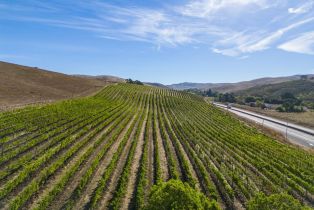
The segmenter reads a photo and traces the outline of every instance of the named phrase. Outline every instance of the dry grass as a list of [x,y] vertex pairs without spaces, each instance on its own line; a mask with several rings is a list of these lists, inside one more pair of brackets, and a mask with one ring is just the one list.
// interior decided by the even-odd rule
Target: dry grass
[[101,89],[106,84],[110,83],[110,79],[95,78],[89,77],[82,77],[72,76],[40,69],[33,67],[28,67],[4,62],[0,62],[0,108],[15,106],[22,106],[28,104],[43,102],[48,102],[75,97],[89,95]]
[[301,113],[281,113],[274,110],[263,110],[259,108],[240,105],[235,105],[240,108],[241,108],[258,113],[271,117],[272,117],[286,121],[314,129],[314,110]]

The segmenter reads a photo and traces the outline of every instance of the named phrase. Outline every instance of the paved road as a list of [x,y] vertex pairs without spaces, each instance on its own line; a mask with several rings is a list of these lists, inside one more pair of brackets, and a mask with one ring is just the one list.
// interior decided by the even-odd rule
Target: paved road
[[227,106],[221,104],[215,103],[214,104],[215,106],[225,109],[239,116],[253,121],[257,123],[263,124],[264,126],[275,130],[281,133],[285,136],[286,136],[289,141],[295,144],[303,146],[310,148],[314,148],[314,130],[297,125],[290,123],[285,122],[274,118],[268,117],[252,112],[247,111],[245,110],[232,107],[231,109],[228,109]]

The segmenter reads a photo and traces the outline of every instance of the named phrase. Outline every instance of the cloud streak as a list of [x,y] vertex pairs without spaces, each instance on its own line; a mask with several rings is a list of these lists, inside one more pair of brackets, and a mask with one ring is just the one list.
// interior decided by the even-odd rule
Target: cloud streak
[[301,34],[299,37],[298,37],[280,45],[278,48],[285,51],[292,52],[300,53],[305,54],[314,55],[314,31],[306,33]]
[[[229,49],[220,50],[218,49],[214,49],[214,52],[219,53],[225,55],[233,56],[237,56],[242,54],[245,53],[249,53],[266,50],[267,49],[274,43],[277,41],[288,32],[294,29],[303,25],[314,21],[314,18],[309,18],[292,24],[286,27],[280,29],[270,34],[259,40],[253,41],[247,41],[250,40],[254,40],[254,37],[251,37],[247,38],[237,46],[235,48]],[[243,39],[243,36],[239,36],[241,37],[237,37],[234,39],[239,39],[239,38]]]
[[300,7],[290,8],[289,7],[288,12],[294,14],[301,14],[309,12],[313,7],[314,5],[314,1],[312,0],[311,0],[307,2],[299,6]]
[[269,2],[266,0],[194,0],[196,1],[192,1],[185,5],[177,8],[177,11],[183,15],[188,16],[202,18],[210,18],[214,17],[214,15],[222,11],[225,11],[229,9],[233,10],[238,9],[242,9],[249,6],[254,7],[260,9],[266,8],[269,6]]
[[[13,7],[0,3],[0,7],[10,12],[0,17],[17,21],[25,21],[54,26],[87,31],[100,38],[122,41],[130,41],[145,42],[153,44],[158,48],[162,47],[186,45],[190,44],[195,45],[201,44],[208,45],[213,52],[228,56],[237,56],[242,57],[252,53],[269,49],[279,43],[281,49],[292,51],[292,45],[299,42],[309,43],[308,36],[305,35],[284,44],[280,43],[283,38],[291,40],[291,32],[312,22],[314,17],[304,15],[310,11],[314,4],[312,0],[304,3],[295,7],[283,7],[282,0],[191,0],[182,5],[170,5],[166,7],[158,8],[152,8],[128,6],[118,6],[96,1],[92,3],[83,1],[76,1],[77,5],[73,8],[66,4],[59,7],[52,6],[48,3],[41,3],[40,8],[40,14],[36,15],[30,10],[38,11],[37,4],[21,6],[17,5],[19,9],[25,8],[24,12],[12,14]],[[282,25],[268,20],[263,21],[258,18],[259,15],[270,15],[271,20],[278,18],[277,11],[281,9],[287,16]],[[289,15],[294,15],[296,14],[300,15],[296,18],[289,18]],[[47,17],[45,10],[52,8]],[[259,28],[255,25],[259,22]],[[30,2],[37,2],[34,0]]]

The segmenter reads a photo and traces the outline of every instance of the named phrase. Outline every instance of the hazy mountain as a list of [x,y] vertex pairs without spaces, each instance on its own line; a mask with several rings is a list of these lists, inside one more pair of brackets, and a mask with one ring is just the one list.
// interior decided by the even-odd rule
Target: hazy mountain
[[[176,84],[168,85],[169,88],[180,90],[191,89],[195,88],[204,90],[205,89],[212,89],[212,90],[224,93],[225,92],[235,92],[262,85],[275,84],[291,81],[298,80],[301,78],[301,75],[293,75],[295,76],[279,77],[267,77],[253,80],[249,81],[245,81],[236,83],[188,83],[188,82]],[[314,75],[308,75],[309,77],[313,77]]]
[[295,96],[301,99],[306,101],[310,101],[314,102],[314,76],[313,79],[303,80],[297,80],[280,83],[268,85],[261,85],[250,88],[245,90],[239,91],[236,94],[240,96],[247,96],[264,97],[278,99],[282,94],[287,93],[291,93]]

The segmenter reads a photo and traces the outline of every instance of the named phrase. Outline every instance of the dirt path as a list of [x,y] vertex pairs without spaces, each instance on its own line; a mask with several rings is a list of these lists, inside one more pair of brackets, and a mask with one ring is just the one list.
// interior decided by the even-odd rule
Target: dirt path
[[121,172],[122,174],[123,166],[125,165],[129,152],[136,130],[138,123],[137,123],[133,131],[132,132],[130,137],[127,142],[118,162],[116,166],[116,168],[111,176],[111,177],[107,185],[107,188],[101,200],[100,201],[99,208],[97,209],[106,209],[106,207],[109,201],[112,197],[115,189],[117,185]]
[[[31,161],[39,157],[44,154],[45,150],[54,147],[59,144],[62,140],[57,140],[59,141],[53,142],[54,138],[58,138],[59,135],[62,135],[62,131],[60,132],[55,134],[48,139],[43,140],[38,143],[34,146],[23,151],[17,154],[4,163],[7,165],[19,163],[20,160],[22,160],[31,154]],[[9,180],[16,178],[19,174],[22,169],[23,171],[23,166],[20,166],[5,178]],[[75,136],[79,131],[79,127],[71,132],[71,135]],[[79,122],[75,124],[75,125],[79,124]],[[64,131],[68,128],[66,128],[63,131]],[[36,170],[39,171],[40,169]]]
[[99,165],[97,170],[96,170],[94,175],[91,179],[89,183],[88,183],[84,192],[77,202],[73,208],[74,209],[84,209],[84,207],[89,200],[93,192],[96,188],[99,181],[102,177],[102,175],[106,170],[111,161],[114,154],[118,148],[121,142],[134,121],[135,119],[135,115],[133,118],[124,129],[118,137],[117,139],[105,155],[105,156],[101,161]]
[[[38,206],[39,202],[54,188],[55,184],[59,182],[59,181],[67,171],[67,169],[73,167],[89,148],[93,147],[94,143],[95,142],[105,134],[112,125],[113,123],[112,121],[110,124],[103,128],[103,130],[101,131],[94,137],[82,148],[74,155],[75,157],[70,160],[67,164],[67,165],[62,168],[55,173],[53,175],[47,182],[45,188],[37,193],[39,196],[33,199],[35,200],[28,202],[28,205],[26,205],[26,209],[32,209]],[[91,162],[94,157],[98,154],[103,145],[107,143],[107,138],[102,141],[102,142],[100,146],[92,153],[91,157],[88,157],[87,162],[82,166],[80,166],[80,168],[78,172],[76,172],[74,183],[77,184],[77,179],[82,176]],[[55,206],[54,209],[58,209],[66,200],[70,195],[71,194],[65,194],[67,193],[75,188],[76,185],[67,185],[70,187],[65,188],[63,192],[60,194],[63,196],[58,196],[52,204],[51,206]]]
[[[191,162],[184,148],[177,135],[173,129],[169,119],[168,120],[168,116],[165,112],[165,118],[169,126],[172,130],[176,139],[178,140],[178,144],[179,148],[182,152],[183,158],[188,162],[189,170],[190,171],[193,178],[196,182],[195,187],[199,190],[201,189],[200,185],[199,180],[196,173],[192,163]],[[177,120],[179,119],[175,119],[178,121],[176,122],[181,122]],[[172,110],[171,111],[172,113]]]
[[148,149],[148,182],[148,190],[154,183],[154,175],[155,171],[154,162],[154,145],[152,125],[151,125],[149,129]]
[[141,129],[139,138],[132,164],[128,181],[128,185],[127,188],[126,193],[122,201],[122,209],[128,209],[131,199],[134,193],[136,187],[135,186],[137,175],[139,169],[140,163],[140,161],[142,154],[144,142],[144,137],[145,129],[147,122],[148,116],[148,111],[149,109],[147,108],[145,119]]
[[170,149],[172,155],[174,159],[176,169],[179,174],[179,177],[182,178],[182,173],[179,161],[177,156],[176,153],[174,146],[166,129],[165,128],[165,133],[166,137],[165,141],[166,141]]
[[[165,126],[165,122],[160,124],[159,125],[159,129],[162,125],[165,132],[165,139],[161,139],[163,140],[165,145],[168,145],[170,151],[174,160],[175,167],[178,173],[180,178],[182,178],[182,174],[181,169],[178,158],[176,155],[176,153],[173,145],[167,130]],[[164,108],[160,107],[159,113],[157,113],[161,115],[163,111],[161,110]],[[168,170],[169,172],[169,167]],[[168,155],[170,155],[169,153]],[[166,152],[165,153],[166,155]],[[170,174],[169,175],[170,177]]]
[[[60,141],[52,143],[54,137],[55,138],[59,138],[57,137],[63,133],[61,132],[60,132],[50,137],[52,140],[44,140],[42,144],[38,146],[33,147],[23,152],[16,155],[7,161],[6,162],[3,166],[6,168],[2,168],[0,165],[0,170],[9,171],[8,175],[0,181],[0,185],[1,187],[4,183],[17,177],[23,168],[23,165],[29,161],[35,160],[36,158],[40,157],[40,155],[44,154],[47,149],[53,147],[59,143]],[[80,130],[76,130],[72,132],[73,136],[77,134]],[[35,134],[35,138],[39,137],[42,134]],[[14,168],[14,169],[10,168],[13,164]],[[22,163],[22,165],[20,161],[24,161]],[[38,171],[40,170],[39,168]]]
[[[6,199],[5,204],[5,208],[9,208],[9,201],[11,201],[17,194],[21,193],[28,184],[35,180],[39,180],[41,171],[44,167],[47,167],[54,162],[58,158],[50,158],[47,162],[42,165],[35,171],[25,180],[16,187],[15,187],[13,191],[10,192]],[[69,146],[76,144],[80,142],[90,134],[95,128],[89,131],[81,137],[80,137],[73,142],[69,144],[69,145],[57,152],[57,155],[60,156],[64,155],[67,151]],[[66,164],[68,164],[75,158],[77,153],[78,153],[84,148],[80,148],[76,153],[75,155],[70,158],[67,162]],[[67,166],[63,166],[56,171],[55,174],[62,169]],[[76,136],[78,131],[76,131],[74,135],[73,133],[73,139],[75,135]],[[2,203],[0,203],[0,206],[2,206]],[[28,201],[31,203],[32,203],[32,201]],[[49,181],[45,182],[48,183]],[[51,176],[54,177],[54,176],[55,175]]]
[[[67,186],[68,186],[54,201],[50,206],[51,208],[49,209],[57,209],[61,208],[64,204],[70,197],[80,182],[81,178],[89,168],[93,161],[107,143],[108,140],[112,137],[112,133],[110,133],[110,134],[106,136],[104,141],[93,151],[93,154],[89,159],[82,167],[73,177],[73,179],[68,182]],[[129,121],[126,127],[130,127],[131,123]],[[123,129],[122,133],[125,134],[127,130]],[[106,153],[103,158],[104,159],[102,160],[107,159]],[[115,141],[119,141],[119,138]],[[112,124],[114,123],[113,121]]]
[[165,149],[163,145],[162,139],[159,128],[159,123],[157,119],[156,121],[156,130],[157,138],[158,150],[160,159],[160,163],[161,171],[162,180],[167,181],[169,178],[168,164],[166,154]]

